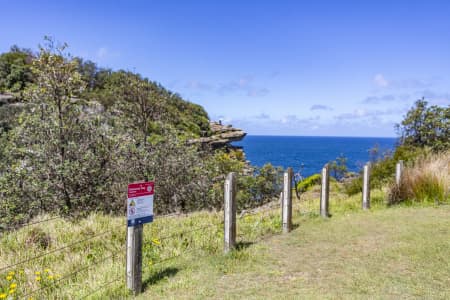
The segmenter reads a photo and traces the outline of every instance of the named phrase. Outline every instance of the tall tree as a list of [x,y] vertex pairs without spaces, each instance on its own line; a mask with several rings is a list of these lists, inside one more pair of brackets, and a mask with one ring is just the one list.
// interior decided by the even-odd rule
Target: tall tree
[[109,123],[113,121],[113,116],[106,116],[100,113],[95,105],[88,103],[78,98],[86,86],[78,71],[78,62],[65,53],[66,45],[58,46],[48,38],[46,46],[40,48],[39,56],[34,60],[32,69],[35,77],[35,84],[26,91],[26,98],[29,102],[30,111],[22,113],[19,118],[18,126],[12,130],[10,136],[11,144],[7,151],[10,162],[5,173],[9,182],[22,182],[16,185],[23,192],[17,193],[12,189],[7,189],[9,202],[22,201],[24,193],[29,201],[39,200],[35,206],[41,211],[57,208],[66,213],[82,212],[84,208],[107,210],[108,205],[116,201],[105,202],[101,199],[114,198],[114,177],[119,175],[117,166],[120,162],[116,153],[120,148],[122,135],[115,134]]
[[428,106],[428,102],[423,98],[416,101],[414,106],[408,111],[404,119],[401,123],[396,125],[396,128],[400,136],[401,143],[405,145],[421,147],[430,147],[436,150],[446,149],[450,147],[450,105],[446,107],[432,106]]
[[9,52],[0,55],[0,92],[10,91],[11,92],[18,92],[23,90],[28,84],[32,82],[32,76],[30,67],[33,57],[31,50],[26,49],[22,49],[16,46],[12,46]]

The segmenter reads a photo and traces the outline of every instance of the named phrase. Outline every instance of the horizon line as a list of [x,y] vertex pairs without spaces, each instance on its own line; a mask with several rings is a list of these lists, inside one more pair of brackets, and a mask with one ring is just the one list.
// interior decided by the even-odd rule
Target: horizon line
[[[316,135],[318,136],[312,135],[280,135],[260,134],[248,134],[245,136],[249,136],[274,137],[324,137],[337,138],[335,137],[344,138],[382,138],[397,139],[400,137],[396,136],[338,136]],[[245,139],[245,138],[246,137],[242,138]]]

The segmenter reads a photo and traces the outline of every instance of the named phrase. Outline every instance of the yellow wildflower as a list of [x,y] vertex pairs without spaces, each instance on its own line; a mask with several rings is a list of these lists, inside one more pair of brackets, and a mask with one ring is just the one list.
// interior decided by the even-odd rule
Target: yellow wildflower
[[13,278],[13,276],[9,275],[6,277],[6,280],[11,281]]
[[9,289],[9,294],[11,295],[15,293],[15,289],[11,289],[10,291]]
[[157,239],[153,239],[152,242],[156,245],[160,245],[161,244],[159,240]]
[[43,272],[50,273],[50,269],[47,268],[43,270],[45,271]]
[[1,293],[0,295],[0,299],[6,299],[7,295],[6,293]]
[[15,283],[11,283],[10,285],[10,289],[15,289],[17,286],[17,284]]
[[40,275],[39,277],[38,275],[35,279],[36,281],[40,281],[41,279]]
[[54,276],[53,275],[49,275],[47,278],[50,280],[53,280],[54,278]]
[[149,266],[153,265],[153,262],[150,260],[148,263]]
[[42,273],[39,271],[37,271],[36,270],[35,275],[40,275]]
[[14,271],[10,271],[9,273],[8,271],[8,275],[12,276],[16,274],[15,273]]

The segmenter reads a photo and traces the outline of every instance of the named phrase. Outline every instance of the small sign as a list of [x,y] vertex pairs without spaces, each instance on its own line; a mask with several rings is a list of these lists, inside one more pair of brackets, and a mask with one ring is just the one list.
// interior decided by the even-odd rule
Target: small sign
[[141,183],[133,183],[128,185],[127,215],[128,227],[130,227],[146,223],[153,222],[153,209],[154,187],[154,182],[143,182]]

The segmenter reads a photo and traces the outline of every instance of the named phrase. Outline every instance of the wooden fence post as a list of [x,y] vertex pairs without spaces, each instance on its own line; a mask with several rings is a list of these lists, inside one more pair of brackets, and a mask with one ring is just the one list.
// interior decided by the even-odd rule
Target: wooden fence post
[[396,173],[395,180],[398,187],[401,183],[401,181],[403,170],[403,160],[400,160],[396,165]]
[[292,181],[293,171],[291,167],[290,166],[284,174],[283,192],[283,196],[282,215],[282,221],[283,233],[289,233],[292,229]]
[[127,260],[126,269],[127,287],[132,290],[135,295],[139,294],[142,290],[142,253],[143,231],[143,224],[139,224],[139,225],[131,227],[127,227]]
[[370,163],[368,163],[364,166],[363,175],[363,182],[362,201],[362,208],[365,210],[370,209],[370,173],[371,167]]
[[279,201],[281,212],[281,216],[283,216],[283,191],[280,192]]
[[329,211],[328,213],[329,205],[329,166],[327,163],[323,168],[321,174],[321,184],[320,205],[320,215],[325,218],[329,217]]
[[227,175],[225,182],[224,191],[224,252],[227,253],[235,247],[236,243],[236,203],[235,199],[237,190],[236,189],[236,175],[233,171]]

